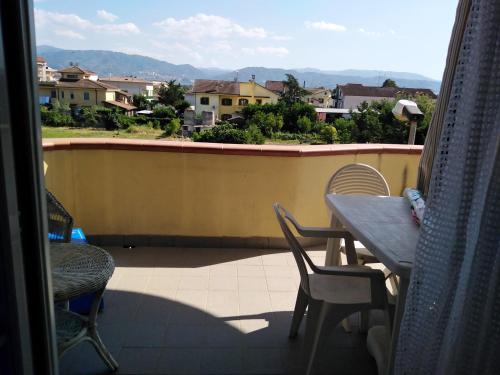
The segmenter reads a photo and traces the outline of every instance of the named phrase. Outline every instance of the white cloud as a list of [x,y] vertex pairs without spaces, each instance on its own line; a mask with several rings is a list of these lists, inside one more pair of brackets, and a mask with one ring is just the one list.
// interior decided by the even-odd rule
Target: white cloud
[[255,55],[259,54],[264,55],[270,55],[278,57],[284,57],[288,55],[289,54],[289,50],[287,48],[283,47],[266,47],[258,46],[260,47],[250,48],[246,47],[242,48],[241,49],[242,52],[248,55]]
[[73,39],[84,40],[85,38],[82,34],[69,30],[56,29],[53,31],[55,35],[61,36],[67,38]]
[[35,24],[37,29],[54,30],[70,30],[77,34],[80,31],[112,34],[113,35],[118,35],[139,34],[140,32],[139,28],[134,23],[112,24],[96,24],[77,15],[46,11],[45,10],[35,9]]
[[308,29],[323,30],[339,32],[342,32],[347,30],[345,26],[333,23],[331,23],[323,21],[315,21],[317,22],[306,21],[304,24]]
[[98,10],[97,13],[98,17],[104,20],[109,22],[113,22],[119,18],[117,15],[111,13],[106,11],[107,10]]
[[183,19],[168,18],[164,20],[152,24],[160,28],[169,36],[174,38],[185,39],[196,41],[203,39],[229,39],[234,37],[238,37],[258,39],[262,39],[269,36],[269,32],[260,27],[253,27],[247,28],[227,18],[215,15],[209,15],[200,13],[193,16]]
[[380,37],[384,35],[384,33],[376,31],[370,31],[366,30],[363,28],[359,28],[358,31],[363,34],[370,37]]
[[277,41],[288,41],[293,39],[292,37],[283,35],[274,35],[270,38]]

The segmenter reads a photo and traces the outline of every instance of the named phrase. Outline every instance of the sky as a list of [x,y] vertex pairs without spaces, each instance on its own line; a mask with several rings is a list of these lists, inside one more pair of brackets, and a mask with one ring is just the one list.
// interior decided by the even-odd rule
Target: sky
[[458,0],[352,0],[348,1],[326,0],[253,0],[249,1],[203,0],[176,1],[158,0],[34,0],[36,37],[37,45],[48,45],[68,49],[110,50],[147,56],[177,64],[189,64],[199,67],[211,67],[227,69],[236,69],[248,66],[260,66],[278,68],[315,68],[325,70],[364,69],[418,73],[434,79],[441,80]]

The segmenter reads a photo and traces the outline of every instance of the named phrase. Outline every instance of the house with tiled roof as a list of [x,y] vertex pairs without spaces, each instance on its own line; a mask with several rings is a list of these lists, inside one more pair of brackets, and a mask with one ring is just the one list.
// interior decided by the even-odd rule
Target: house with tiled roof
[[47,82],[39,82],[39,100],[40,104],[47,104],[56,100],[73,108],[88,107],[98,105],[117,108],[129,114],[131,114],[136,108],[131,103],[131,95],[121,90],[117,87],[104,82],[99,81],[96,73],[76,66],[71,67],[60,70],[61,77],[59,81]]
[[329,108],[333,107],[333,101],[332,97],[331,90],[324,87],[318,87],[316,88],[306,88],[307,93],[302,99],[303,101],[312,105],[317,108]]
[[153,90],[154,86],[153,82],[132,76],[111,76],[104,78],[100,78],[99,81],[112,85],[119,88],[123,91],[128,93],[131,95],[144,95],[147,97],[153,97]]
[[54,81],[60,78],[60,74],[54,69],[48,66],[48,64],[44,57],[40,56],[37,56],[36,59],[37,69],[37,73],[38,81]]
[[220,80],[213,80],[197,79],[194,83],[193,87],[187,94],[189,101],[194,104],[196,114],[200,115],[204,112],[214,112],[215,119],[226,120],[239,116],[239,112],[246,106],[250,104],[256,104],[277,103],[279,96],[272,91],[259,84],[253,79],[248,82],[244,82]]
[[267,89],[272,91],[278,95],[280,95],[284,93],[286,89],[285,84],[283,81],[268,80],[265,82],[265,86]]
[[407,96],[414,97],[418,95],[427,95],[431,100],[436,100],[437,96],[432,90],[424,88],[410,88],[388,87],[365,86],[361,84],[356,84],[351,83],[343,85],[337,85],[334,95],[335,104],[335,108],[340,108],[355,109],[363,102],[370,103],[377,100],[392,100],[399,96]]

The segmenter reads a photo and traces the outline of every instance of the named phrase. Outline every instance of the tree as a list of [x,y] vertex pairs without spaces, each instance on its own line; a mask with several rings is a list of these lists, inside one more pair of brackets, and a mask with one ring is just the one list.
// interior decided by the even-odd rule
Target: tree
[[157,104],[153,109],[153,116],[157,118],[161,118],[170,120],[175,117],[176,117],[175,110],[172,106],[163,105],[161,104]]
[[298,118],[297,123],[297,128],[299,132],[304,133],[308,133],[311,131],[313,124],[313,122],[306,116],[302,116]]
[[355,127],[355,122],[351,119],[339,118],[335,120],[334,125],[337,132],[337,135],[339,143],[346,144],[355,142],[354,141],[352,135],[353,128]]
[[173,106],[176,110],[180,110],[181,108],[185,108],[184,89],[181,84],[176,82],[176,80],[169,80],[166,85],[162,85],[158,91],[158,97],[161,104]]
[[133,105],[139,109],[140,110],[146,109],[149,107],[149,103],[145,95],[139,94],[134,94],[133,97]]
[[352,133],[354,140],[359,143],[378,143],[383,142],[383,129],[382,124],[379,118],[379,113],[373,106],[373,102],[371,106],[365,101],[358,106],[359,113],[352,113],[352,118],[355,124],[353,128]]
[[280,100],[289,106],[293,104],[301,101],[302,97],[306,95],[307,91],[301,87],[297,79],[291,74],[286,74],[287,79],[283,81],[285,88],[284,92],[281,95]]
[[396,82],[394,80],[390,79],[387,79],[383,82],[382,87],[397,87]]
[[255,126],[260,129],[262,133],[266,136],[271,137],[273,134],[281,129],[283,125],[283,118],[280,114],[276,115],[272,112],[266,114],[262,112],[257,112],[249,123],[250,127]]
[[299,117],[306,117],[310,120],[312,128],[312,123],[316,122],[316,114],[315,109],[312,105],[302,102],[297,102],[286,108],[283,114],[284,124],[283,128],[287,131],[292,132],[303,132],[300,128],[298,124]]

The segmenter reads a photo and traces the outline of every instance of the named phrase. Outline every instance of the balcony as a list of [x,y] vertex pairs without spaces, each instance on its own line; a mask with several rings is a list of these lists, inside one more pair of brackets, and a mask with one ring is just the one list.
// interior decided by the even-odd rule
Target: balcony
[[[120,374],[297,374],[303,326],[297,340],[288,340],[288,332],[298,286],[298,272],[291,253],[287,250],[270,205],[277,200],[292,210],[305,225],[328,225],[329,219],[323,197],[325,185],[332,173],[344,164],[355,162],[367,163],[379,169],[386,178],[394,195],[399,195],[405,186],[414,186],[421,147],[389,145],[279,146],[255,146],[184,143],[180,142],[81,139],[77,140],[45,140],[46,185],[63,203],[92,243],[107,249],[113,255],[117,267],[105,293],[105,307],[98,320],[103,340],[120,364]],[[340,327],[332,334],[320,357],[325,373],[348,374],[376,374],[376,366],[366,349],[366,336],[358,331],[353,317],[353,333],[347,333]],[[62,358],[61,369],[63,374],[87,374],[106,373],[106,368],[90,345],[85,343],[75,348]],[[309,253],[316,264],[324,264],[324,244],[309,242]]]

